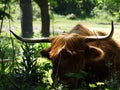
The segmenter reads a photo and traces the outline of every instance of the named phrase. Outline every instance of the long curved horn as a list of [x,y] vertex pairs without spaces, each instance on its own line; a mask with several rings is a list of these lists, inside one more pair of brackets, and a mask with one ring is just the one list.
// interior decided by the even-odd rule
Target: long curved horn
[[48,37],[42,38],[24,38],[17,35],[12,31],[10,29],[10,31],[18,40],[29,43],[35,43],[46,42],[50,42],[52,40]]
[[86,42],[89,42],[98,41],[110,39],[113,35],[114,31],[114,25],[112,20],[111,25],[111,31],[108,35],[104,36],[90,36],[86,37]]

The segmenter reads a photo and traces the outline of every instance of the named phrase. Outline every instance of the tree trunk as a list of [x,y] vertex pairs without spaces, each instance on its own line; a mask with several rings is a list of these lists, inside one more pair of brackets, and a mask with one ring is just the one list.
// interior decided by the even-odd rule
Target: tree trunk
[[20,0],[21,16],[21,21],[22,35],[24,37],[32,37],[33,33],[33,27],[32,23],[33,19],[32,10],[31,0]]
[[41,13],[42,26],[41,31],[43,37],[48,37],[50,34],[50,19],[48,7],[48,0],[34,0],[38,5],[40,7]]

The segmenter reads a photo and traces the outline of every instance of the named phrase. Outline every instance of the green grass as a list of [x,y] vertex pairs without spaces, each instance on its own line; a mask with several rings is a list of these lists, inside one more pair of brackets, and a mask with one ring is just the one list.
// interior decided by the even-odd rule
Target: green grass
[[[50,30],[53,31],[53,30],[56,31],[66,31],[67,32],[73,28],[76,24],[80,23],[85,25],[88,26],[88,27],[93,29],[93,28],[102,30],[103,29],[107,29],[111,28],[111,20],[107,20],[99,18],[86,18],[84,19],[78,18],[74,20],[67,19],[66,16],[60,15],[56,15],[55,13],[54,17],[54,21],[53,19],[51,19],[51,23]],[[41,25],[40,20],[36,20],[38,21],[34,21],[34,28],[37,27],[38,27],[40,31],[41,28]],[[115,25],[115,30],[119,30],[120,28],[120,22],[116,22],[114,19],[114,25],[115,23],[114,27]],[[34,30],[37,31],[39,30]]]
[[[66,16],[62,15],[56,15],[55,13],[54,17],[54,21],[52,18],[50,21],[51,25],[50,23],[50,30],[51,32],[55,31],[53,32],[59,32],[57,31],[62,32],[64,31],[67,32],[73,28],[76,24],[80,23],[85,25],[90,28],[98,29],[102,30],[103,29],[107,29],[111,28],[111,20],[109,20],[98,18],[83,18],[85,19],[81,18],[78,18],[74,20],[67,19]],[[14,20],[10,22],[11,25],[10,26],[11,29],[20,34],[21,30],[21,24],[20,20]],[[42,19],[38,18],[34,20],[33,23],[33,29],[34,33],[38,35],[40,33],[41,29],[41,20]],[[8,20],[4,20],[3,27],[2,31],[3,30],[8,32],[9,28],[9,21]],[[115,30],[117,30],[117,32],[120,28],[120,22],[118,22],[114,20],[114,25],[115,23],[114,27],[115,25]]]

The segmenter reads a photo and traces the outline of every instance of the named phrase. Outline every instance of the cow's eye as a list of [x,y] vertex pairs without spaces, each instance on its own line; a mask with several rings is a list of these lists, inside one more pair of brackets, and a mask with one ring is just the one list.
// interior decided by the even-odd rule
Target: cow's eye
[[70,58],[72,56],[71,53],[67,52],[66,53],[62,53],[60,57],[64,59]]

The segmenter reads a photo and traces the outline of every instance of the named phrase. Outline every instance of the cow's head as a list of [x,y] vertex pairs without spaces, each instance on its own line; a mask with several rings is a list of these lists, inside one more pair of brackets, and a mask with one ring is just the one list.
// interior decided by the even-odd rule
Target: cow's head
[[[101,59],[104,55],[104,53],[101,49],[94,46],[91,46],[87,44],[90,41],[88,40],[92,41],[94,40],[91,40],[91,37],[86,38],[85,36],[82,36],[78,34],[74,33],[71,34],[63,34],[58,36],[51,41],[51,47],[48,48],[41,51],[42,56],[50,59],[53,61],[55,61],[59,56],[59,58],[70,59],[76,55],[78,55],[87,59],[94,60],[92,61],[97,61]],[[104,38],[100,38],[101,40]],[[99,40],[98,37],[97,40]],[[94,39],[95,41],[95,38]]]
[[58,80],[63,81],[71,82],[76,84],[76,79],[67,77],[66,74],[70,72],[75,73],[79,73],[82,69],[83,71],[85,63],[94,62],[96,62],[100,60],[104,57],[104,53],[100,48],[93,46],[88,45],[88,42],[92,42],[97,41],[106,40],[111,38],[113,34],[114,29],[113,25],[113,21],[112,23],[112,28],[110,34],[109,34],[106,36],[82,36],[78,34],[73,33],[71,34],[65,34],[59,35],[54,38],[50,39],[51,38],[34,39],[23,38],[18,36],[14,33],[11,31],[16,38],[22,41],[27,42],[33,43],[40,42],[51,42],[51,47],[48,48],[41,51],[42,56],[47,58],[51,60],[53,64],[53,73],[52,75],[54,80],[56,76]]

